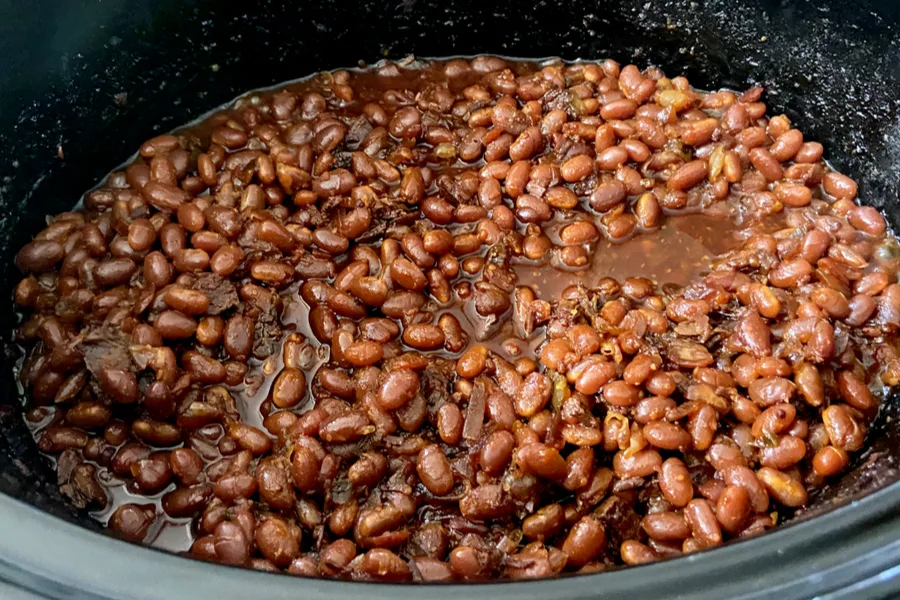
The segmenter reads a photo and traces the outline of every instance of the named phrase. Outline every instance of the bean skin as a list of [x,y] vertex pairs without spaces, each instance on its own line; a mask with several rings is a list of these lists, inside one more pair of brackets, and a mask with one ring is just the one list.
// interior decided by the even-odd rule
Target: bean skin
[[723,472],[723,480],[728,486],[733,485],[742,487],[748,492],[752,508],[754,512],[762,512],[766,511],[769,505],[769,499],[765,489],[756,474],[750,469],[744,466],[739,465],[727,466]]
[[629,565],[637,565],[655,561],[659,559],[659,555],[649,547],[642,543],[636,540],[628,540],[623,542],[620,548],[620,552],[623,562]]
[[491,434],[480,451],[479,459],[482,469],[487,473],[493,475],[498,475],[502,473],[511,460],[516,443],[515,437],[509,431],[496,431]]
[[804,505],[807,499],[807,492],[801,483],[783,472],[767,467],[763,467],[756,473],[770,495],[777,501],[782,504],[789,507],[798,507]]
[[531,539],[543,540],[552,537],[562,528],[564,519],[564,509],[558,504],[550,504],[540,509],[534,514],[526,518],[523,522],[522,529],[524,535]]
[[675,458],[668,458],[662,465],[659,476],[660,488],[666,499],[675,506],[680,507],[686,506],[693,496],[693,485],[688,471],[682,460]]
[[118,536],[133,542],[141,542],[146,536],[156,516],[155,508],[151,505],[125,504],[119,506],[110,518],[109,528]]
[[519,450],[517,454],[517,461],[524,471],[539,477],[554,480],[560,480],[566,477],[567,471],[566,463],[557,450],[540,444],[530,444]]
[[658,448],[669,450],[682,450],[691,447],[691,434],[677,425],[658,421],[646,424],[643,430],[644,437],[648,440],[648,442]]
[[287,367],[279,374],[274,383],[272,389],[272,401],[274,405],[280,408],[289,408],[295,406],[302,400],[306,393],[306,378],[303,371],[295,368]]
[[620,452],[616,454],[613,460],[613,467],[618,476],[625,478],[634,477],[645,477],[661,470],[663,462],[659,454],[656,450],[642,450],[631,456],[626,456],[625,452]]
[[832,477],[843,471],[849,463],[848,455],[843,449],[830,445],[824,447],[817,451],[813,459],[813,468],[818,475],[825,477]]
[[749,494],[745,488],[735,485],[728,485],[723,489],[715,508],[716,516],[723,530],[733,535],[737,534],[742,528],[752,509]]
[[649,514],[642,521],[642,527],[651,538],[662,541],[681,541],[688,538],[691,534],[691,531],[683,516],[677,513],[669,512]]
[[238,565],[243,565],[249,560],[249,542],[246,535],[243,530],[238,524],[228,521],[224,521],[217,526],[214,536],[214,546],[217,559],[225,564]]
[[698,541],[703,547],[709,547],[717,545],[721,543],[722,539],[721,529],[714,513],[708,502],[704,499],[694,499],[689,502],[685,509],[685,518],[689,525],[694,539]]
[[432,493],[438,496],[446,495],[454,488],[454,481],[448,460],[438,446],[432,445],[423,449],[420,453],[417,460],[417,472],[424,485]]
[[667,184],[670,189],[678,191],[689,189],[707,177],[707,164],[705,161],[697,160],[685,164],[669,178]]
[[603,525],[591,517],[584,517],[575,524],[563,543],[562,550],[568,557],[568,563],[577,566],[583,566],[598,556],[606,546],[607,539]]

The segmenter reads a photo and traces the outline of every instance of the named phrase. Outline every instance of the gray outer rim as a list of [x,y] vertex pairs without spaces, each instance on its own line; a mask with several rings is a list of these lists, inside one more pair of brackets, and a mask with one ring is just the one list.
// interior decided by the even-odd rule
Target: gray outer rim
[[[895,596],[900,590],[900,482],[831,512],[759,537],[698,554],[641,567],[593,575],[532,582],[423,586],[413,588],[416,594],[435,600],[450,600],[491,595],[498,600],[513,598],[520,600],[611,598],[634,597],[711,599],[776,597],[782,600],[817,596],[835,598],[881,598]],[[0,579],[47,598],[81,598],[87,600],[146,600],[196,597],[324,600],[346,599],[393,600],[412,591],[409,586],[307,579],[262,573],[201,562],[123,542],[79,527],[0,494]]]

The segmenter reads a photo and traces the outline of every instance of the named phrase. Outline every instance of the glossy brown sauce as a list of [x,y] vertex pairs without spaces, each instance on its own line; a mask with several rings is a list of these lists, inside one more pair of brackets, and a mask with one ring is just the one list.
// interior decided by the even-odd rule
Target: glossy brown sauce
[[601,278],[609,277],[619,280],[634,276],[646,277],[659,285],[672,284],[681,288],[709,270],[711,261],[715,256],[740,247],[743,242],[741,231],[730,219],[713,217],[702,214],[687,214],[671,218],[655,231],[637,234],[623,242],[601,241],[596,247],[589,268],[576,271],[566,270],[521,262],[515,266],[519,284],[531,286],[541,298],[556,298],[562,290],[571,285],[582,285],[592,289]]

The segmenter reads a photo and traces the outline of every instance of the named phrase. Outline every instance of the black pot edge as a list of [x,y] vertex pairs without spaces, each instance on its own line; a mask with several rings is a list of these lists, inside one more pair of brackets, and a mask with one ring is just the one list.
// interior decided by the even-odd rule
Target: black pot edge
[[[592,575],[531,582],[427,586],[427,597],[436,600],[454,600],[491,594],[497,599],[532,600],[637,597],[713,599],[777,597],[781,600],[812,597],[855,598],[854,589],[867,597],[897,597],[900,585],[900,482],[814,519],[794,524],[768,534],[702,553],[645,566]],[[74,525],[0,493],[0,579],[45,597],[109,600],[203,597],[220,599],[258,597],[263,591],[267,600],[332,600],[339,598],[374,600],[395,600],[411,590],[408,586],[295,578],[206,563],[116,540]]]

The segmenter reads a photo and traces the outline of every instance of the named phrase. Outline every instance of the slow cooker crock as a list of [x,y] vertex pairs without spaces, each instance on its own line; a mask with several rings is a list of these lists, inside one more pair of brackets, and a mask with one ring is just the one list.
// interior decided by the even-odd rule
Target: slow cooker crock
[[[319,71],[413,54],[422,57],[486,53],[525,57],[606,58],[661,67],[670,74],[685,74],[699,87],[764,85],[771,112],[785,112],[809,138],[823,142],[836,167],[859,180],[862,201],[883,209],[895,230],[900,224],[900,96],[900,6],[892,1],[732,0],[658,1],[652,0],[533,2],[457,0],[323,1],[318,2],[177,0],[136,3],[125,0],[1,0],[0,13],[0,288],[10,291],[16,280],[13,253],[43,226],[45,216],[68,209],[109,170],[130,156],[143,140],[194,119],[240,93]],[[900,588],[900,398],[890,397],[870,435],[872,446],[843,479],[811,500],[810,506],[773,534],[653,565],[549,581],[414,588],[423,597],[610,598],[711,598],[894,597]],[[8,339],[16,318],[10,300],[0,312],[0,331],[6,347],[0,389],[0,598],[178,598],[183,597],[394,598],[411,590],[390,585],[300,579],[211,565],[120,542],[102,534],[88,517],[75,511],[56,490],[54,472],[38,454],[21,418],[21,402],[13,374],[14,353]]]

